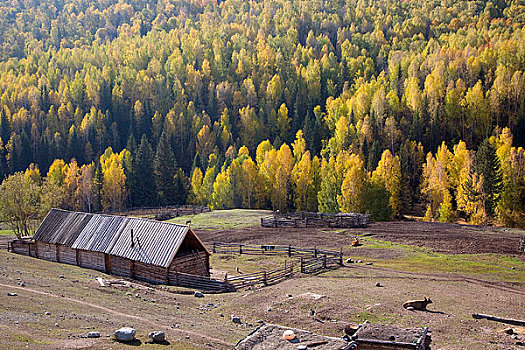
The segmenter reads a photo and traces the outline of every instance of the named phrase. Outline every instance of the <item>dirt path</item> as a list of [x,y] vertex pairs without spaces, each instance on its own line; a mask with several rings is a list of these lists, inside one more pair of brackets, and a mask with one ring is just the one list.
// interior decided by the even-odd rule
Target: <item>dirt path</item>
[[[11,289],[15,289],[36,294],[65,300],[88,307],[98,309],[107,313],[126,318],[130,318],[150,325],[157,328],[166,329],[170,332],[185,335],[192,335],[203,339],[209,342],[212,342],[230,348],[235,345],[217,338],[206,336],[201,333],[187,330],[171,329],[162,324],[150,320],[142,317],[128,314],[111,309],[95,304],[83,301],[68,297],[56,295],[48,292],[45,292],[29,288],[0,283],[0,286]],[[198,343],[192,342],[197,345],[202,345],[202,343]]]

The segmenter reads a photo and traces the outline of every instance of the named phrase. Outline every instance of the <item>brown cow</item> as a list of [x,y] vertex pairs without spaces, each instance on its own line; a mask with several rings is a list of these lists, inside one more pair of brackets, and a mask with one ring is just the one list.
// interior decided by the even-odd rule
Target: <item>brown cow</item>
[[410,300],[404,303],[403,306],[406,310],[407,309],[410,307],[416,310],[426,310],[427,305],[432,302],[430,298],[425,297],[424,300]]

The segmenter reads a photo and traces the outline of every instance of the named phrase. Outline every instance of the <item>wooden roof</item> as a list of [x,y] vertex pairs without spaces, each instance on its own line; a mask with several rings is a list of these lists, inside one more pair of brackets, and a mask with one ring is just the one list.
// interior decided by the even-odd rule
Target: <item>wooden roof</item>
[[[41,224],[34,236],[35,241],[54,244],[62,244],[77,249],[100,252],[163,267],[168,267],[183,241],[188,234],[192,235],[205,251],[209,253],[203,244],[188,226],[145,219],[108,215],[80,213],[57,209],[52,209]],[[131,240],[133,230],[133,245]]]

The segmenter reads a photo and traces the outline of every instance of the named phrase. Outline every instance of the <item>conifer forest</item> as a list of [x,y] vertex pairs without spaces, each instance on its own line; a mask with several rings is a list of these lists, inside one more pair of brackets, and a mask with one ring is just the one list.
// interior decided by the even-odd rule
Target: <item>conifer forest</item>
[[[373,220],[390,220],[413,214],[432,221],[525,226],[525,4],[520,0],[309,0],[2,0],[0,8],[0,219],[7,220],[21,210],[28,220],[39,218],[51,207],[94,212],[120,210],[124,208],[191,204],[209,206],[213,209],[248,208],[335,213],[340,212],[369,212]],[[26,223],[16,229],[29,230]]]

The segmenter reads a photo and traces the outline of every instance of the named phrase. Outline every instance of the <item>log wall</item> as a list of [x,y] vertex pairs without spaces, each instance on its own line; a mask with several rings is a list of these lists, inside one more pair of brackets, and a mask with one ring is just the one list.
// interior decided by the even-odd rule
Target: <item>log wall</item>
[[36,243],[22,240],[17,240],[15,241],[10,242],[12,251],[13,252],[17,254],[35,257],[35,244]]
[[174,273],[177,272],[205,276],[209,276],[209,256],[204,252],[203,251],[193,254],[189,254],[176,257],[175,258],[170,265],[169,268],[170,273]]
[[82,267],[87,268],[94,269],[100,271],[105,271],[105,258],[104,253],[96,252],[92,251],[78,250],[78,265]]
[[78,264],[77,263],[76,256],[76,250],[71,248],[64,245],[59,245],[57,246],[58,250],[58,262],[74,265]]
[[168,268],[147,264],[116,256],[107,256],[103,253],[91,251],[73,249],[64,245],[47,244],[47,243],[17,240],[10,243],[14,253],[36,257],[46,260],[75,265],[104,272],[123,277],[133,278],[155,284],[167,284],[185,286],[191,288],[198,288],[206,290],[228,290],[227,285],[223,282],[210,279],[209,274],[209,255],[204,251],[177,256]]
[[133,278],[132,269],[133,264],[131,260],[126,258],[123,258],[115,256],[110,256],[111,266],[111,268],[110,273],[115,275],[124,277]]
[[36,252],[36,257],[45,260],[57,262],[57,249],[55,244],[51,244],[39,242],[37,242],[39,241],[35,242]]
[[134,271],[135,279],[144,281],[155,284],[168,284],[168,276],[167,269],[159,266],[156,266],[135,261],[134,266]]

